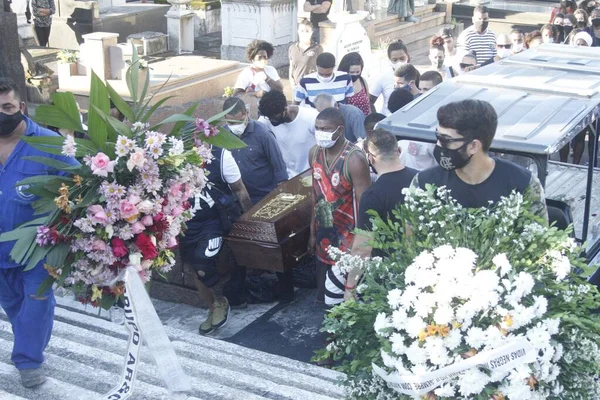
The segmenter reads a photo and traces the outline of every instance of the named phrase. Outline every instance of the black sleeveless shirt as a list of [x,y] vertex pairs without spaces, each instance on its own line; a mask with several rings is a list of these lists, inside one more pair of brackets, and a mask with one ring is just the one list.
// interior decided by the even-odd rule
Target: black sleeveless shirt
[[531,172],[509,161],[495,158],[495,166],[493,171],[487,179],[479,184],[473,185],[466,183],[458,177],[454,170],[448,171],[438,166],[432,168],[419,173],[418,176],[419,187],[424,189],[426,184],[433,184],[437,187],[445,186],[451,191],[450,194],[458,203],[467,208],[473,208],[488,207],[491,201],[495,203],[499,201],[502,197],[507,197],[515,190],[520,193],[523,194],[529,185],[531,178]]

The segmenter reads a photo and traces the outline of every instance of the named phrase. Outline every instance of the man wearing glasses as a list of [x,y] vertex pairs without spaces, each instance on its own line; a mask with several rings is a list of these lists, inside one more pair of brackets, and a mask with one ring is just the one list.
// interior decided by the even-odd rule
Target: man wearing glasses
[[290,179],[309,169],[308,157],[310,149],[316,144],[315,137],[315,123],[318,112],[310,107],[300,107],[296,105],[288,105],[285,95],[278,91],[272,91],[264,94],[259,105],[260,122],[264,123],[274,134],[285,163],[287,167],[287,174]]
[[458,47],[467,52],[472,52],[476,54],[477,60],[477,64],[480,65],[496,55],[496,34],[488,28],[489,22],[489,16],[487,7],[479,5],[474,10],[472,19],[473,25],[464,30],[458,37]]
[[445,186],[456,201],[464,207],[472,208],[489,207],[514,191],[521,193],[529,202],[532,213],[547,221],[547,213],[542,186],[536,176],[529,171],[509,161],[490,157],[488,152],[496,131],[498,119],[495,111],[489,102],[469,99],[444,105],[438,109],[437,116],[439,127],[436,134],[437,140],[434,155],[439,165],[416,175],[410,186],[424,188],[426,184],[432,184],[438,187]]

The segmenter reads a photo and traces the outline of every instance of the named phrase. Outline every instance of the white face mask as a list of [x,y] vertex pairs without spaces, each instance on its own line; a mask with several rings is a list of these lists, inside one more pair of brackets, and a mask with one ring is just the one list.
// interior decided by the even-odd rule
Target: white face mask
[[332,139],[334,134],[336,133],[339,128],[339,126],[334,132],[330,132],[318,130],[315,131],[315,135],[316,141],[318,146],[322,148],[331,148],[336,142],[337,141]]
[[502,49],[497,49],[497,53],[498,57],[502,59],[508,57],[512,55],[512,51],[511,49],[501,48]]
[[332,73],[332,75],[328,77],[324,77],[317,73],[317,78],[320,82],[325,83],[330,82],[335,78],[335,74]]
[[513,53],[516,54],[524,50],[524,46],[521,42],[520,44],[513,44],[512,49]]
[[242,123],[240,124],[229,124],[228,126],[231,132],[237,136],[241,136],[244,132],[247,126],[247,123]]
[[398,61],[395,63],[394,63],[390,61],[390,64],[394,70],[395,70],[401,66],[408,63],[405,61]]

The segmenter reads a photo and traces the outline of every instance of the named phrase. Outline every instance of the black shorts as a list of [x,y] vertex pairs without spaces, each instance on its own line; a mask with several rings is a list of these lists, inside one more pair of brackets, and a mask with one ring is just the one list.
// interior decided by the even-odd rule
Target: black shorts
[[202,271],[204,276],[197,275],[203,284],[208,287],[212,287],[218,282],[219,278],[217,271],[216,261],[223,244],[223,230],[220,220],[215,221],[211,220],[203,224],[201,229],[197,230],[199,233],[192,238],[184,237],[180,244],[180,250],[182,259],[184,263],[189,264],[192,269],[197,272]]

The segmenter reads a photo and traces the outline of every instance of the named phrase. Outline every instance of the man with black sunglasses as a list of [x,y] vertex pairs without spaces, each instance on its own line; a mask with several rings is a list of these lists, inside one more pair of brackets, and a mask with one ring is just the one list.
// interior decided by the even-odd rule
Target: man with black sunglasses
[[504,58],[508,57],[512,55],[512,42],[510,37],[506,34],[498,34],[496,41],[496,55],[485,62],[481,65],[482,67],[489,64],[496,62]]
[[464,207],[470,208],[491,207],[503,198],[508,196],[514,191],[522,194],[529,203],[530,211],[547,222],[547,211],[542,187],[535,174],[509,161],[490,157],[488,152],[496,131],[498,120],[497,114],[491,104],[485,101],[469,99],[444,105],[438,109],[437,116],[439,126],[436,134],[437,140],[434,155],[439,165],[416,175],[411,185],[424,189],[426,184],[432,184],[438,187],[445,186],[456,201]]
[[477,62],[476,57],[474,54],[468,53],[463,56],[463,57],[460,64],[459,65],[459,74],[463,74],[471,71],[477,68]]

